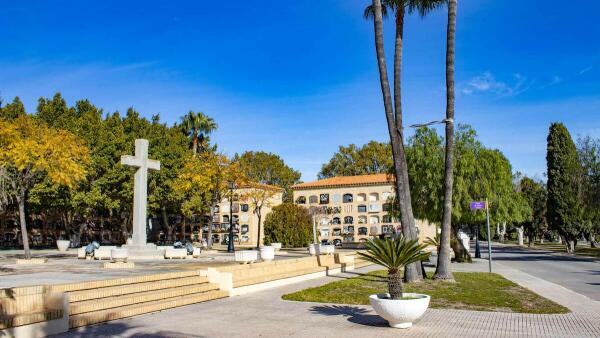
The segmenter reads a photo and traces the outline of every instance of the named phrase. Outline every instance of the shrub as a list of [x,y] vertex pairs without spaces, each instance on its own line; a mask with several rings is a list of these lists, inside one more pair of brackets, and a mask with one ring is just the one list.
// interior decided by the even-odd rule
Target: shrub
[[282,247],[307,247],[312,240],[312,220],[311,216],[306,208],[290,203],[285,203],[273,208],[271,212],[267,215],[264,224],[265,238],[264,240],[266,245],[275,242],[282,243]]

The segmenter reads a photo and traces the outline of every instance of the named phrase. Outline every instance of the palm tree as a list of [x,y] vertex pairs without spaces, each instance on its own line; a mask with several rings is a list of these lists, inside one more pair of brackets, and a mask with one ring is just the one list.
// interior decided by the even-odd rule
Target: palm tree
[[[412,239],[417,238],[411,202],[408,173],[403,138],[401,94],[401,70],[403,43],[403,36],[404,18],[406,11],[417,11],[423,16],[440,5],[443,0],[382,0],[373,0],[373,4],[367,7],[364,12],[365,18],[374,18],[376,48],[384,105],[392,147],[392,152],[394,163],[394,170],[396,178],[396,193],[401,213],[402,231],[405,237]],[[392,102],[387,74],[387,69],[383,44],[383,35],[382,20],[391,9],[395,11],[396,36],[395,41],[394,70],[394,108],[392,108]],[[405,279],[408,282],[421,280],[420,270],[416,263],[405,269]]]
[[438,256],[438,263],[433,278],[437,279],[454,280],[453,276],[450,270],[451,248],[450,243],[451,237],[451,233],[453,174],[453,160],[454,142],[453,138],[454,130],[454,115],[455,93],[454,83],[455,51],[455,40],[457,5],[457,0],[447,0],[448,6],[447,35],[446,60],[446,88],[447,94],[445,140],[446,138],[445,157],[444,194],[443,212],[440,242],[440,252]]
[[199,144],[201,148],[205,148],[208,143],[208,135],[217,129],[217,125],[213,118],[209,117],[201,112],[197,112],[189,111],[182,119],[181,127],[183,132],[190,137],[192,144],[192,151],[194,158],[199,151]]
[[408,265],[428,259],[429,253],[425,252],[426,244],[418,244],[418,239],[408,240],[401,236],[394,239],[381,239],[377,238],[365,242],[366,252],[357,252],[358,255],[373,263],[385,267],[388,271],[388,288],[391,299],[402,299],[403,295],[401,270]]

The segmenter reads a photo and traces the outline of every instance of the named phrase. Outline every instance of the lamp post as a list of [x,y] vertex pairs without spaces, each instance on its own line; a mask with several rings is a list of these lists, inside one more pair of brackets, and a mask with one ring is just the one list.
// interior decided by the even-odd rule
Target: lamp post
[[229,199],[230,205],[229,212],[230,210],[229,224],[230,222],[228,246],[227,252],[230,253],[236,252],[235,251],[233,240],[234,238],[233,217],[232,209],[233,203],[233,194],[236,187],[235,183],[233,182],[229,182],[229,188],[230,192]]

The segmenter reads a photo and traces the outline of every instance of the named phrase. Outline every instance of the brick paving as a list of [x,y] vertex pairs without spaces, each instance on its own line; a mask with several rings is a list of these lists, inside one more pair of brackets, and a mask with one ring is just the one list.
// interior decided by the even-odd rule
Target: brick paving
[[[281,295],[310,287],[353,276],[351,273],[328,277],[285,286],[256,293],[187,306],[163,312],[110,322],[106,324],[81,328],[58,337],[141,337],[315,337],[471,337],[600,337],[600,303],[555,284],[543,281],[520,271],[496,263],[496,271],[524,286],[571,309],[572,313],[567,314],[547,315],[430,309],[416,325],[407,330],[392,329],[367,306],[358,306],[282,301]],[[455,266],[455,270],[480,270],[487,267],[483,261],[475,264]],[[368,267],[357,271],[364,272],[375,268]]]

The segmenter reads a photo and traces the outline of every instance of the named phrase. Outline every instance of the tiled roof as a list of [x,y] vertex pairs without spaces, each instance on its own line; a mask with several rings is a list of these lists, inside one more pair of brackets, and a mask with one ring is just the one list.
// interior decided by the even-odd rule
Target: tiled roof
[[278,186],[260,183],[250,182],[239,187],[242,188],[255,188],[259,189],[272,190],[281,192],[285,190],[284,189]]
[[340,176],[309,182],[297,184],[291,187],[294,190],[299,190],[315,188],[328,187],[358,186],[365,185],[373,185],[390,184],[394,182],[394,178],[393,175],[387,174],[368,174],[370,175],[348,176]]

